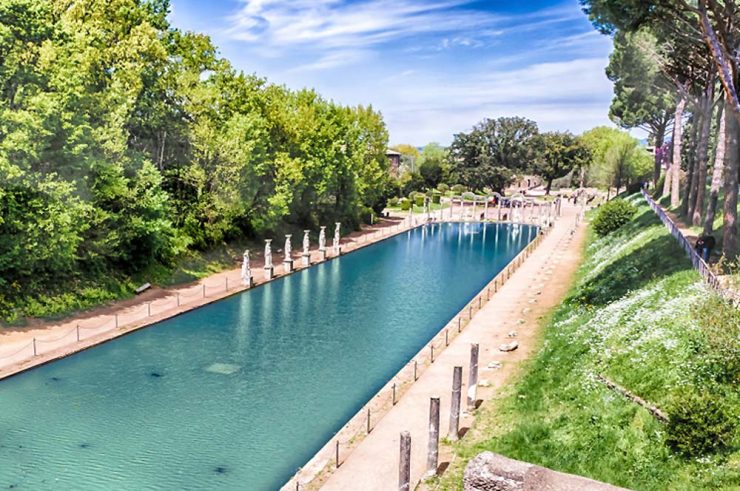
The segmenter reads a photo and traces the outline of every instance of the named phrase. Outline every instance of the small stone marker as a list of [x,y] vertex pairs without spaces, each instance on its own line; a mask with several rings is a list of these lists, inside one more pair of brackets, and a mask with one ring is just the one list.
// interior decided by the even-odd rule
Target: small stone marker
[[145,291],[150,288],[151,288],[151,284],[147,282],[147,283],[144,284],[135,289],[135,293],[138,294],[139,294]]
[[508,333],[508,337],[510,338],[514,338],[517,337],[518,334],[517,331],[513,330]]
[[502,365],[501,362],[497,361],[491,361],[487,366],[488,369],[497,369],[501,368]]
[[513,341],[513,342],[507,344],[503,344],[499,346],[499,350],[503,352],[509,352],[513,351],[517,349],[519,345],[517,341]]

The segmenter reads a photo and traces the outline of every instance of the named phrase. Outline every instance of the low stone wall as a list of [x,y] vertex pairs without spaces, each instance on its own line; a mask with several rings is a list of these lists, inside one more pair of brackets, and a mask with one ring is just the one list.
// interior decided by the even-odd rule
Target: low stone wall
[[573,491],[577,490],[600,491],[616,491],[625,489],[582,477],[558,472],[549,469],[524,462],[508,458],[492,452],[483,452],[469,462],[464,472],[464,491]]

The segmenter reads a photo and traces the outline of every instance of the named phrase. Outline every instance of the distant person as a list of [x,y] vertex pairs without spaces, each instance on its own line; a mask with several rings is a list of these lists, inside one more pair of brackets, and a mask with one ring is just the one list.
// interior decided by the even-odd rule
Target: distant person
[[708,262],[712,251],[716,245],[716,240],[711,234],[705,235],[701,234],[698,238],[695,244],[695,249],[704,260],[706,262]]

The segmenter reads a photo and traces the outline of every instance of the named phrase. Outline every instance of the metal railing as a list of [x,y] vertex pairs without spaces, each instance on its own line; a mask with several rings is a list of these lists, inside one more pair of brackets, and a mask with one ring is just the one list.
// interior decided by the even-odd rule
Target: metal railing
[[740,305],[740,293],[737,292],[723,286],[716,274],[709,266],[681,231],[680,229],[657,202],[643,188],[641,191],[642,195],[650,207],[667,228],[672,236],[676,239],[689,258],[693,266],[699,273],[703,280],[721,296],[727,299],[735,305]]

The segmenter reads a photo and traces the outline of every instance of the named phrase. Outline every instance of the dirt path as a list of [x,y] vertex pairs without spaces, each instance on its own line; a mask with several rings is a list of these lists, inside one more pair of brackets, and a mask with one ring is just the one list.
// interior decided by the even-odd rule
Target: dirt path
[[[561,301],[571,284],[574,273],[579,263],[585,227],[582,223],[572,236],[576,215],[580,209],[564,204],[563,215],[556,223],[550,234],[509,280],[473,318],[470,324],[439,356],[436,362],[429,367],[345,460],[325,481],[322,490],[380,490],[395,489],[398,485],[399,434],[403,431],[410,431],[412,440],[411,469],[411,482],[412,488],[424,477],[428,436],[429,397],[440,397],[440,437],[447,437],[453,366],[463,366],[463,408],[466,393],[471,343],[479,343],[480,349],[478,398],[484,405],[507,383],[523,361],[531,357],[537,348],[542,317]],[[473,414],[464,412],[461,418],[461,435],[465,435],[473,423]],[[519,342],[519,349],[506,353],[499,351],[498,346],[513,341]],[[447,464],[441,457],[440,468],[446,468]],[[499,362],[501,368],[488,368]]]

